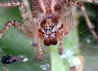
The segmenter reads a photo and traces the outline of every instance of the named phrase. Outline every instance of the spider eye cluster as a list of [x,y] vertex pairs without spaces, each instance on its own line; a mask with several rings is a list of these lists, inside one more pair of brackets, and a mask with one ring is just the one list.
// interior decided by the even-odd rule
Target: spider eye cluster
[[51,27],[48,27],[44,28],[44,30],[45,32],[52,31],[52,28]]
[[56,19],[46,19],[42,21],[41,21],[40,25],[44,30],[44,32],[52,32],[53,28],[58,24],[58,20]]

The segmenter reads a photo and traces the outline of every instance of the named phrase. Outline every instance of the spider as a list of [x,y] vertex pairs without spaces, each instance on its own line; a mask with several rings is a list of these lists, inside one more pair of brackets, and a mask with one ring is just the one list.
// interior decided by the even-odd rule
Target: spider
[[[87,22],[87,24],[91,32],[94,36],[96,39],[97,41],[98,39],[97,34],[95,33],[90,21],[87,14],[85,10],[85,8],[83,4],[80,2],[88,2],[98,4],[98,1],[96,0],[31,0],[32,4],[31,7],[32,5],[32,14],[30,9],[29,11],[30,6],[29,8],[29,6],[25,6],[25,4],[20,3],[22,2],[17,1],[1,2],[0,3],[0,7],[13,6],[18,6],[22,17],[23,19],[24,24],[19,23],[19,22],[14,20],[7,22],[3,29],[0,32],[0,38],[4,35],[7,30],[8,32],[8,30],[12,25],[14,26],[21,31],[26,35],[29,37],[34,39],[34,46],[37,47],[38,51],[38,57],[36,57],[40,60],[44,59],[43,58],[43,53],[41,43],[42,40],[43,42],[46,46],[55,45],[58,43],[58,52],[61,56],[63,48],[62,47],[62,41],[63,37],[67,35],[70,31],[74,25],[73,18],[73,10],[72,10],[75,5],[78,5],[76,6],[80,7],[84,14],[85,18]],[[24,0],[22,1],[26,1],[28,0]]]

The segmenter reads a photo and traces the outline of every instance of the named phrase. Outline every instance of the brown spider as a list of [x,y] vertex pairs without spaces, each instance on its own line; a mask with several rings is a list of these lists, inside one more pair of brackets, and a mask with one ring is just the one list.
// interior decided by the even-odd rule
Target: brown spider
[[[76,5],[81,8],[81,9],[83,12],[87,22],[87,24],[91,32],[94,36],[96,39],[97,41],[98,39],[98,38],[95,32],[94,31],[90,21],[87,14],[86,13],[85,8],[81,2],[88,2],[98,4],[98,1],[96,0],[31,0],[32,2],[32,14],[31,11],[29,9],[29,5],[28,7],[18,1],[2,2],[0,3],[0,7],[9,6],[18,6],[22,17],[23,19],[24,24],[21,24],[17,21],[13,21],[13,20],[6,23],[5,27],[0,31],[0,39],[5,33],[12,25],[14,26],[21,31],[26,35],[29,37],[34,39],[34,43],[38,49],[39,56],[39,60],[42,60],[42,56],[43,52],[41,46],[41,41],[43,41],[46,46],[52,45],[56,45],[58,42],[58,48],[59,54],[62,54],[62,40],[64,36],[68,34],[74,25],[73,20],[73,7]],[[25,1],[27,0],[22,0]]]

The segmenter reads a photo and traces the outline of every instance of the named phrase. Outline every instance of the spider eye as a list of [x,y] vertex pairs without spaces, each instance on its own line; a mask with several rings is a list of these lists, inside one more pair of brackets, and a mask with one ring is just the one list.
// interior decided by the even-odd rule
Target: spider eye
[[50,27],[45,27],[44,30],[45,32],[52,31],[52,28]]
[[46,20],[41,21],[41,24],[39,25],[44,26],[46,24]]

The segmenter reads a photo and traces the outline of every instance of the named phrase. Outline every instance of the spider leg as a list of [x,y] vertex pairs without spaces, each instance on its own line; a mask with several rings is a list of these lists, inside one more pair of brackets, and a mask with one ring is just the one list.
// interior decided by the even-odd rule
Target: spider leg
[[[36,36],[37,40],[36,45],[35,43],[32,45],[36,46],[34,48],[34,54],[35,60],[37,60],[42,61],[43,57],[43,52],[40,40],[40,38]],[[36,47],[37,47],[37,48],[36,49]]]
[[[38,6],[38,0],[32,0],[32,9],[33,11],[32,11],[32,14],[33,14],[33,19],[32,20],[33,20],[33,25],[34,27],[33,27],[33,40],[35,41],[33,43],[35,47],[34,49],[35,52],[34,51],[35,59],[37,56],[38,55],[38,59],[41,61],[43,57],[43,51],[42,51],[41,43],[40,43],[40,37],[39,36],[40,34],[39,34],[39,17],[38,17],[38,9],[39,9],[39,6]],[[36,45],[37,45],[37,46]],[[37,48],[36,48],[37,47]]]
[[78,0],[84,2],[88,2],[98,4],[98,0]]
[[43,52],[41,46],[41,44],[38,40],[38,50],[39,56],[39,60],[42,61],[43,56]]
[[28,15],[27,19],[28,17],[30,21],[32,24],[33,22],[32,18],[33,20],[32,15],[32,14],[29,3],[28,4],[28,0],[22,0],[22,2],[28,14]]
[[79,2],[75,3],[80,7],[83,12],[84,15],[86,19],[88,27],[90,31],[93,35],[98,42],[98,37],[95,31],[94,32],[94,27],[93,27],[89,18],[86,12],[85,8],[83,4]]
[[[23,18],[24,26],[23,24],[15,23],[16,22],[12,23],[12,21],[8,22],[6,26],[0,31],[0,37],[2,37],[2,36],[10,27],[12,25],[16,26],[16,27],[27,35],[27,36],[35,38],[34,39],[34,43],[35,47],[38,47],[39,56],[39,60],[42,60],[42,53],[43,53],[40,44],[41,46],[40,41],[39,43],[37,36],[38,38],[38,29],[37,25],[38,27],[37,17],[34,16],[36,15],[34,11],[33,14],[34,14],[32,19],[32,15],[30,11],[30,9],[28,12],[29,6],[28,1],[26,0],[22,0],[23,2],[23,4],[18,1],[13,1],[0,3],[0,7],[9,6],[18,6],[22,17]],[[36,50],[36,48],[33,49]],[[36,52],[35,55],[36,57]],[[33,26],[32,24],[33,22]]]
[[58,46],[58,50],[60,55],[62,54],[62,49],[63,51],[62,46],[62,38],[60,36],[58,40],[59,40]]
[[18,6],[22,17],[23,19],[24,24],[27,28],[31,30],[32,29],[32,25],[29,19],[29,15],[25,8],[23,4],[18,1],[12,1],[8,2],[4,2],[0,3],[0,7],[15,6]]
[[16,27],[29,37],[32,37],[32,32],[26,28],[23,24],[21,24],[17,21],[10,21],[6,23],[5,27],[1,30],[0,31],[0,38],[4,35],[7,30],[8,32],[8,30],[12,25]]

